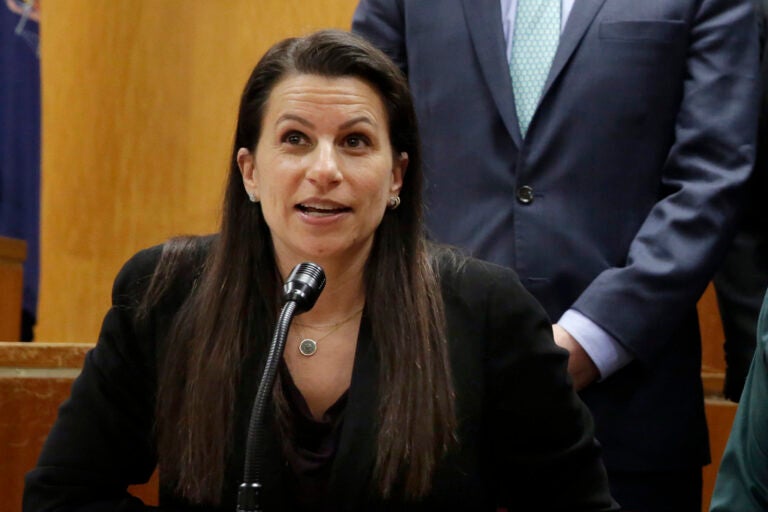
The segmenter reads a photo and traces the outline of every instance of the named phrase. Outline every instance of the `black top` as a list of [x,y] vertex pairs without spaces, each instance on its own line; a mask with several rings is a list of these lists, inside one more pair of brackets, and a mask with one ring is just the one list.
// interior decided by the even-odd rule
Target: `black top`
[[294,479],[288,483],[287,499],[292,500],[291,511],[321,511],[324,503],[333,460],[337,451],[348,392],[344,392],[332,406],[327,410],[319,421],[314,418],[302,394],[295,384],[287,367],[284,363],[280,368],[282,389],[290,410],[288,419],[292,427],[292,438],[285,446],[286,461]]
[[[619,509],[611,500],[590,414],[571,387],[567,372],[567,353],[553,343],[550,320],[511,270],[472,259],[460,260],[438,254],[435,258],[446,315],[446,334],[456,397],[458,442],[436,467],[430,494],[417,504],[383,499],[377,494],[373,471],[376,458],[378,362],[370,327],[365,317],[361,323],[343,420],[338,427],[335,455],[330,465],[325,495],[326,508],[338,511],[430,510],[523,511],[609,511]],[[164,354],[163,339],[183,299],[190,293],[191,278],[181,277],[143,323],[134,321],[135,306],[144,292],[162,251],[159,246],[138,253],[123,267],[115,282],[112,307],[106,316],[96,347],[90,351],[41,453],[37,467],[27,475],[23,511],[137,512],[149,509],[125,491],[128,485],[147,481],[157,464],[153,429],[158,358]],[[242,477],[244,442],[251,405],[259,383],[258,357],[242,361],[241,403],[238,399],[232,443],[236,448],[226,467],[223,501],[219,508],[193,506],[173,492],[173,476],[160,471],[160,509],[164,511],[234,511],[237,486]],[[292,509],[286,498],[291,486],[285,453],[276,431],[267,428],[264,444],[262,507],[266,511]],[[201,259],[208,245],[200,244]]]

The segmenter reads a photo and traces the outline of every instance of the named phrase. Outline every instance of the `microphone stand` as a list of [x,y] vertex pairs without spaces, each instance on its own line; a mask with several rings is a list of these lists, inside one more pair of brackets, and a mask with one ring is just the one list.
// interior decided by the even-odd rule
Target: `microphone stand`
[[263,442],[263,418],[270,399],[276,376],[278,365],[283,354],[287,335],[294,315],[307,311],[313,307],[325,284],[325,276],[322,268],[312,263],[301,263],[294,268],[284,286],[283,297],[286,301],[280,313],[268,353],[264,370],[253,405],[249,425],[245,458],[243,483],[239,486],[236,512],[262,512],[259,502],[262,488],[261,481],[261,462],[257,452]]
[[261,487],[261,462],[255,453],[257,448],[261,446],[263,434],[263,421],[264,412],[269,401],[276,376],[278,364],[283,353],[288,330],[296,309],[296,303],[290,300],[282,308],[270,347],[263,375],[253,405],[247,439],[243,482],[239,488],[237,512],[262,512],[259,502]]

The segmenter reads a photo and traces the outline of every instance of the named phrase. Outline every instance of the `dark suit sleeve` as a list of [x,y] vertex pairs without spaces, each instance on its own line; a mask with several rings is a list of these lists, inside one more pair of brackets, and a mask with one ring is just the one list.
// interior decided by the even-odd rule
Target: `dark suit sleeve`
[[486,304],[487,319],[485,333],[487,346],[486,369],[490,446],[500,504],[512,510],[565,511],[596,511],[619,510],[609,495],[608,482],[595,438],[591,415],[572,388],[567,372],[567,353],[555,345],[550,321],[543,309],[525,289],[511,270],[488,266],[491,274],[474,276],[468,281],[492,283]]
[[754,0],[760,33],[762,101],[758,136],[757,159],[754,172],[748,183],[746,208],[735,239],[713,281],[725,335],[726,374],[723,392],[726,398],[738,402],[742,391],[755,347],[756,334],[755,330],[765,288],[768,287],[768,204],[764,201],[768,190],[768,39],[766,35],[768,20],[768,3],[763,0]]
[[674,128],[674,141],[660,175],[660,200],[653,206],[632,242],[624,266],[611,268],[598,275],[572,305],[619,340],[641,359],[650,360],[669,339],[670,330],[692,308],[721,260],[733,231],[745,183],[754,164],[758,100],[757,74],[758,66],[757,29],[750,0],[704,0],[690,4],[698,10],[692,16],[682,96]]
[[58,418],[48,436],[36,467],[26,477],[23,507],[24,512],[62,511],[95,512],[136,511],[152,509],[127,493],[127,485],[147,482],[156,465],[153,429],[156,373],[152,343],[137,332],[134,317],[135,306],[152,273],[160,251],[156,247],[138,254],[123,267],[115,281],[111,307],[104,320],[97,344],[87,355],[82,372],[73,385],[70,398],[60,407]]
[[403,15],[402,0],[361,0],[353,16],[352,31],[364,37],[378,48],[382,50],[407,74],[407,52],[405,43],[404,20]]

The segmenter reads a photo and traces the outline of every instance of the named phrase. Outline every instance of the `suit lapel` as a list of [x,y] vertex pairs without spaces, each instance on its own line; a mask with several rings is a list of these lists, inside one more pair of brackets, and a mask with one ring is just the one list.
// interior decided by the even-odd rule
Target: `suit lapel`
[[499,0],[462,0],[464,14],[472,41],[483,75],[498,109],[504,124],[518,148],[523,143],[516,114],[513,92],[506,53],[506,46],[502,29],[501,10]]
[[543,88],[541,97],[542,102],[554,82],[560,74],[573,53],[582,39],[597,13],[602,6],[605,0],[575,0],[575,2],[560,38],[560,41],[547,79]]

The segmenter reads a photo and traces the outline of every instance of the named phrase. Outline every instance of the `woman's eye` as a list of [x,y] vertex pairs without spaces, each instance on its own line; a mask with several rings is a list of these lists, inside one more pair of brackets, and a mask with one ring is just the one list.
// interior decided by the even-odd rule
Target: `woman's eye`
[[283,140],[287,143],[293,145],[299,145],[305,143],[306,137],[302,133],[298,132],[289,132],[284,136]]
[[369,140],[365,137],[361,135],[351,135],[346,138],[346,146],[353,148],[360,148],[364,146],[369,145]]

